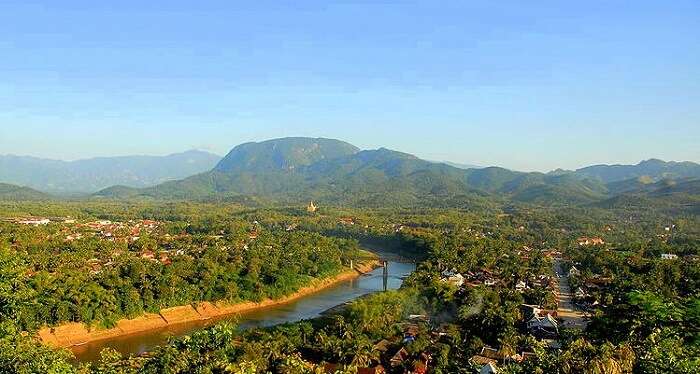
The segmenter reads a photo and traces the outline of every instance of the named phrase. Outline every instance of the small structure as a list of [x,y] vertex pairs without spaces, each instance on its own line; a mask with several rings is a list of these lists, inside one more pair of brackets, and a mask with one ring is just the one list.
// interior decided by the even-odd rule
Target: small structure
[[382,365],[378,365],[374,367],[357,368],[357,374],[382,374],[387,373]]
[[355,225],[355,223],[354,218],[350,217],[341,217],[339,220],[339,224],[348,225]]
[[392,367],[397,367],[402,365],[404,361],[408,359],[409,355],[409,354],[406,349],[402,347],[399,351],[397,351],[395,355],[390,359],[390,363]]
[[307,208],[307,212],[311,213],[315,213],[316,212],[318,208],[314,203],[315,202],[311,201]]
[[528,288],[527,284],[523,281],[522,280],[516,283],[518,284],[515,285],[515,289],[520,292],[524,292]]
[[593,238],[585,237],[579,237],[577,241],[580,247],[581,246],[589,246],[604,245],[605,243],[603,239],[599,237],[591,237]]
[[574,266],[572,266],[569,271],[569,276],[578,276],[580,275],[580,271]]
[[481,367],[480,374],[496,374],[499,372],[498,371],[494,363],[490,363],[490,362]]
[[576,290],[575,295],[575,297],[579,299],[587,298],[589,295],[584,289],[580,287]]
[[663,253],[665,254],[661,254],[661,259],[668,260],[673,260],[678,258],[679,257],[675,254]]
[[25,219],[18,222],[19,224],[30,225],[38,226],[41,225],[46,225],[50,223],[50,220],[45,218],[31,218],[29,219]]
[[558,334],[558,323],[550,313],[548,313],[543,317],[535,313],[527,323],[527,327],[531,333]]
[[451,270],[442,272],[442,276],[441,281],[444,282],[449,283],[458,287],[460,287],[464,284],[465,280],[464,276],[463,276],[454,269]]
[[141,252],[140,257],[144,259],[153,260],[155,260],[155,254],[153,251],[149,250],[145,250]]

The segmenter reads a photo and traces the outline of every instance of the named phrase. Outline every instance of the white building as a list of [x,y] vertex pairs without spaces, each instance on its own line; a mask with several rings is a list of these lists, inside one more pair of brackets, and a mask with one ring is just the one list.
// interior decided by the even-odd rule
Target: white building
[[42,219],[36,218],[32,219],[27,219],[19,221],[20,224],[31,225],[36,225],[34,226],[42,225],[46,225],[50,223],[50,220],[45,218]]
[[558,331],[558,323],[551,314],[547,313],[544,317],[540,317],[538,314],[534,314],[531,319],[527,322],[527,326],[530,331],[537,330],[542,330],[554,332]]

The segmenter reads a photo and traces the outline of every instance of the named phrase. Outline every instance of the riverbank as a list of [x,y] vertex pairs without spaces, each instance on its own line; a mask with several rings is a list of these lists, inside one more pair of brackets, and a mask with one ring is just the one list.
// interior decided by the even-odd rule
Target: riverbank
[[69,348],[97,341],[110,339],[132,334],[141,333],[183,323],[208,320],[256,310],[282,304],[288,303],[320,291],[341,282],[349,280],[371,271],[380,265],[377,260],[369,260],[356,264],[355,269],[343,272],[334,277],[314,280],[307,286],[292,294],[279,299],[266,299],[260,302],[243,302],[234,304],[203,302],[195,306],[187,305],[164,309],[157,313],[150,313],[134,319],[125,319],[117,321],[116,326],[108,329],[91,329],[83,323],[69,323],[54,327],[46,327],[38,331],[37,336],[43,343],[55,347]]

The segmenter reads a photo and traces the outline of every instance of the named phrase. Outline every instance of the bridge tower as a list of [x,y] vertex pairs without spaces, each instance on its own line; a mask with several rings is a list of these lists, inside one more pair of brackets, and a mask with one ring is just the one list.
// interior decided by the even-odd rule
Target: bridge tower
[[383,287],[384,291],[387,291],[388,285],[388,261],[384,260],[383,263]]

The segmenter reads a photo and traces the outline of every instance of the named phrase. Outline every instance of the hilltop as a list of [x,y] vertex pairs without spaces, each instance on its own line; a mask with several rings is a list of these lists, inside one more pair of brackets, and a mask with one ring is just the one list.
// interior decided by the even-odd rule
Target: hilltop
[[23,187],[4,183],[0,183],[0,201],[26,201],[49,200],[53,198],[49,195],[27,187]]

